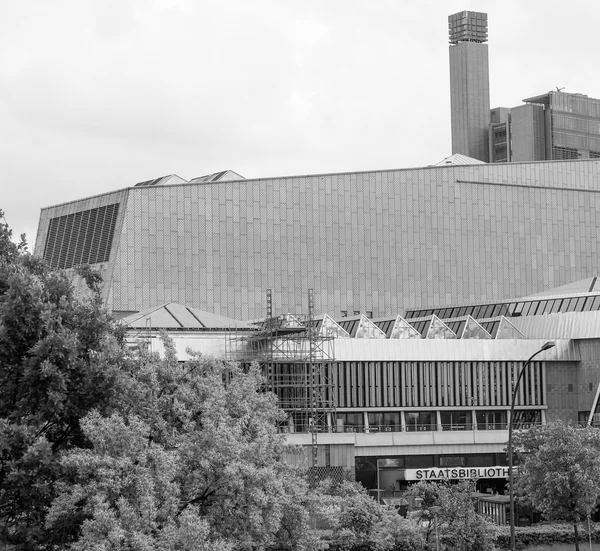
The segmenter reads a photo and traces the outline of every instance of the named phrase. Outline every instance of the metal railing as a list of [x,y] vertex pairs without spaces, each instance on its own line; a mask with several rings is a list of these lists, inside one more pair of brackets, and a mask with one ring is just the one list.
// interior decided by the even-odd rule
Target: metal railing
[[[369,425],[321,426],[317,427],[317,432],[322,433],[368,433],[401,432],[435,432],[466,431],[484,431],[499,430],[504,431],[508,430],[508,425],[505,421],[501,423],[478,423],[476,426],[470,423],[462,424],[432,424],[410,425]],[[313,429],[312,425],[298,425],[293,428],[286,426],[279,427],[279,431],[285,433],[310,433]],[[541,422],[523,422],[514,426],[518,430],[526,430],[542,424]]]

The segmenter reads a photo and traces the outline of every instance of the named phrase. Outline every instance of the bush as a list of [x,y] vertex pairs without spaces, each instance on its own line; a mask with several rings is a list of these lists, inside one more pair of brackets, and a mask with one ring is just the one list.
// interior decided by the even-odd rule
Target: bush
[[[524,549],[531,547],[561,543],[574,544],[574,533],[572,525],[561,523],[544,523],[526,527],[515,527],[515,544],[517,549]],[[496,540],[496,544],[499,549],[510,549],[510,526],[498,527],[498,534]],[[588,541],[587,523],[583,523],[580,527],[579,533],[580,543]],[[596,542],[600,542],[600,528],[592,523],[591,528],[592,541]]]

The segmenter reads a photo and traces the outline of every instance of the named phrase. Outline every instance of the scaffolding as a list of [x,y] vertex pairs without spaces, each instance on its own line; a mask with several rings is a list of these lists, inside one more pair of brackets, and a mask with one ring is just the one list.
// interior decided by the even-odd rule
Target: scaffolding
[[128,331],[124,341],[125,346],[130,350],[134,352],[147,352],[151,350],[152,330],[151,319],[148,315],[145,320],[145,327],[139,329],[134,334],[132,330]]
[[261,323],[258,331],[231,340],[228,344],[227,354],[229,358],[244,363],[258,362],[261,366],[265,377],[265,388],[277,395],[280,407],[288,414],[287,426],[280,427],[285,431],[310,432],[312,436],[312,466],[315,467],[317,462],[317,432],[327,432],[335,421],[335,398],[331,364],[335,358],[333,337],[324,335],[320,330],[320,321],[314,318],[314,291],[309,289],[308,300],[308,315],[298,315],[286,314],[273,317],[272,291],[267,289],[267,317]]

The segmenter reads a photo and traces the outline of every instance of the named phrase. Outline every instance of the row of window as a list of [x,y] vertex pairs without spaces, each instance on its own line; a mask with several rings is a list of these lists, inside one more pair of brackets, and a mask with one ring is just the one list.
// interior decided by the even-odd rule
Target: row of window
[[502,316],[508,317],[535,316],[553,313],[558,313],[592,311],[600,310],[600,294],[584,297],[573,297],[528,301],[519,301],[507,303],[440,308],[434,309],[412,310],[406,313],[405,319],[415,319],[435,315],[441,319],[450,319],[469,315],[476,319],[485,319]]
[[[323,416],[317,420],[317,432],[359,432],[363,433],[394,432],[460,431],[483,430],[507,430],[508,414],[506,410],[457,410],[453,411],[407,411],[385,412],[340,412]],[[310,412],[289,412],[287,422],[281,425],[281,430],[285,432],[297,432],[302,433],[311,432],[315,428]],[[541,410],[516,410],[512,427],[525,428],[542,423]]]
[[[513,384],[521,367],[522,362],[482,361],[357,361],[340,361],[325,364],[318,372],[313,383],[318,392],[317,409],[329,409],[328,405],[335,404],[339,408],[423,408],[449,407],[464,408],[475,405],[479,407],[490,406],[495,408],[508,407],[511,402]],[[281,407],[286,410],[305,409],[309,404],[308,382],[311,375],[309,364],[289,364],[277,363],[270,366],[269,378],[270,382],[269,389],[277,395]],[[545,404],[544,363],[533,361],[526,367],[516,405],[525,406],[541,406]]]

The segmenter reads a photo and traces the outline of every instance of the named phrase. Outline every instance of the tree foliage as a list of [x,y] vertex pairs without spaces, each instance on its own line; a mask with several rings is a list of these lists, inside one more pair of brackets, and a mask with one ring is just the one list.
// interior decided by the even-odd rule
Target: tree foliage
[[517,489],[529,497],[533,505],[537,509],[549,520],[560,520],[572,524],[575,532],[576,548],[578,548],[578,524],[587,518],[595,508],[600,494],[600,431],[590,427],[577,427],[557,421],[516,434],[515,443],[519,468],[516,479]]
[[86,444],[78,421],[93,408],[106,409],[111,402],[118,361],[117,331],[110,317],[104,310],[99,295],[80,296],[76,294],[70,279],[65,273],[49,270],[44,263],[27,252],[24,237],[19,245],[11,242],[11,230],[4,222],[0,224],[0,541],[31,549],[47,539],[43,527],[45,512],[53,497],[54,482],[59,476],[58,456],[63,449]]
[[[413,498],[420,498],[420,509],[417,513],[419,520],[427,526],[426,539],[429,544],[433,531],[437,524],[438,537],[448,548],[460,551],[490,551],[494,549],[494,542],[496,534],[496,527],[487,519],[476,512],[473,494],[475,490],[475,483],[471,480],[463,480],[456,483],[439,483],[422,481],[412,487],[410,493]],[[440,508],[434,514],[432,507]]]
[[[200,545],[223,549],[265,549],[275,546],[279,549],[301,550],[315,548],[309,528],[310,491],[306,483],[283,459],[286,444],[283,435],[277,433],[276,426],[282,416],[273,394],[260,392],[262,378],[256,366],[244,371],[239,365],[201,356],[184,364],[177,362],[171,342],[165,340],[166,357],[162,360],[153,355],[143,356],[124,379],[120,413],[106,417],[92,411],[81,423],[91,445],[89,449],[74,449],[64,455],[62,465],[69,474],[69,484],[64,484],[48,515],[47,527],[57,534],[76,523],[83,527],[72,549],[103,549],[103,542],[110,541],[113,549],[196,549]],[[188,535],[194,525],[198,529],[193,538]],[[173,541],[181,542],[173,548]]]

